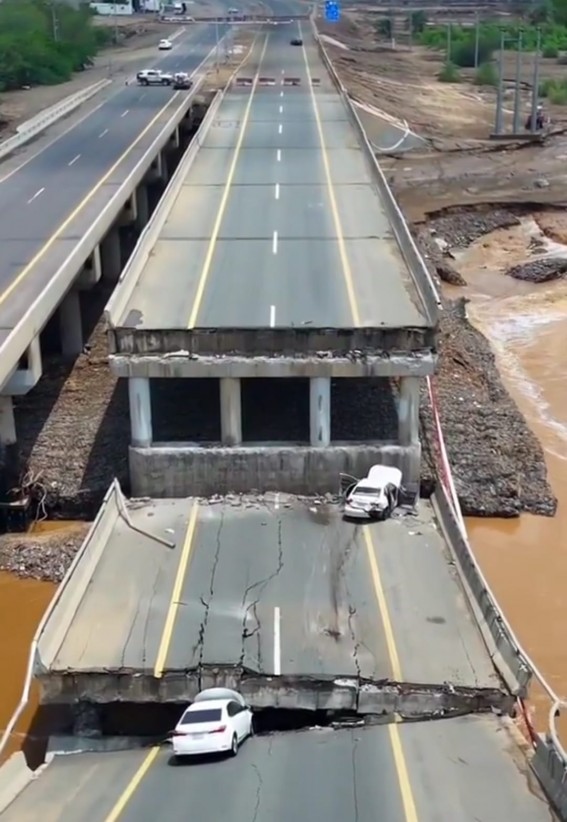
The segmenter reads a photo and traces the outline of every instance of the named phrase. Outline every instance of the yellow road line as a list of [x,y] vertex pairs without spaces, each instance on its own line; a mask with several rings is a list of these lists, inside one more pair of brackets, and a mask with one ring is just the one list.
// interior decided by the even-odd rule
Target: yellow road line
[[260,72],[270,35],[267,33],[260,57],[258,68],[254,77],[253,83],[240,128],[240,132],[231,163],[210,240],[197,288],[188,324],[189,329],[195,327],[210,269],[222,221],[226,208],[239,156],[243,142],[247,126]]
[[186,572],[192,549],[198,516],[199,503],[195,502],[191,510],[184,541],[165,623],[158,651],[154,672],[155,678],[161,678],[165,666],[173,632],[182,589],[185,579]]
[[[384,631],[388,655],[393,679],[399,682],[403,681],[401,666],[384,589],[382,582],[370,527],[366,526],[362,528],[371,574],[374,590]],[[388,727],[401,798],[406,822],[418,822],[418,816],[398,725],[392,722]]]
[[[351,269],[347,254],[341,222],[336,200],[324,136],[323,129],[312,81],[306,49],[304,45],[302,47],[306,70],[320,143],[332,214],[339,247],[339,253],[353,322],[356,327],[360,326],[360,319]],[[301,24],[298,24],[300,37],[302,38]]]
[[181,92],[176,92],[161,109],[128,147],[113,165],[73,210],[19,274],[0,296],[0,306],[29,274],[35,265],[41,260],[70,224],[130,154],[133,150],[150,130]]
[[103,822],[116,822],[119,818],[128,803],[159,752],[159,747],[154,747],[149,752],[112,809]]

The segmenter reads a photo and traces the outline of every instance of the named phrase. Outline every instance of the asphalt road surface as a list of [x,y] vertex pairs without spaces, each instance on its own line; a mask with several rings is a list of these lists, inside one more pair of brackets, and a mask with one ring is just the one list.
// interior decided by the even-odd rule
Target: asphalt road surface
[[[121,319],[116,324],[141,328],[244,327],[342,327],[365,326],[384,327],[425,326],[426,321],[347,112],[322,63],[309,27],[294,23],[277,27],[258,43],[256,86],[233,89],[225,98],[181,189]],[[292,47],[289,40],[302,34],[304,47]],[[240,72],[241,77],[254,77],[253,67]],[[164,293],[164,271],[171,287]],[[296,77],[300,86],[285,85]]]
[[235,759],[203,758],[172,767],[169,749],[57,757],[44,773],[0,816],[2,822],[170,822],[304,822],[481,822],[553,822],[554,818],[536,783],[525,774],[526,766],[506,725],[491,715],[421,723],[341,730],[323,729],[251,738],[244,743]]
[[165,547],[129,528],[120,517],[110,533],[105,533],[102,554],[94,569],[86,555],[85,562],[91,581],[76,609],[71,627],[63,634],[56,611],[38,648],[45,666],[53,671],[131,671],[160,676],[163,671],[194,671],[200,666],[231,666],[241,664],[250,672],[325,677],[349,676],[423,683],[494,687],[498,685],[488,656],[452,576],[429,505],[422,503],[418,517],[406,516],[363,528],[343,521],[337,506],[320,506],[285,495],[266,495],[263,500],[198,505],[192,500],[161,500],[130,506],[135,527],[174,541],[175,549]]

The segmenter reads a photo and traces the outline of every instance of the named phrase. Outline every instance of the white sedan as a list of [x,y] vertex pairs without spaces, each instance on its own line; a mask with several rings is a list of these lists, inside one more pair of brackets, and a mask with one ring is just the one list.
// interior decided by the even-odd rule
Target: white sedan
[[160,39],[158,46],[158,50],[170,50],[174,47],[171,41],[167,39],[162,39],[161,41]]
[[395,467],[380,465],[374,465],[370,470],[367,477],[359,481],[345,475],[341,475],[341,485],[346,486],[345,497],[344,515],[349,518],[374,519],[383,520],[390,516],[398,504],[402,477],[402,471]]
[[237,755],[239,746],[245,739],[253,734],[252,713],[241,694],[230,689],[220,688],[211,688],[201,692],[195,699],[194,703],[185,710],[173,733],[172,740],[174,759],[187,756],[226,752],[233,756]]

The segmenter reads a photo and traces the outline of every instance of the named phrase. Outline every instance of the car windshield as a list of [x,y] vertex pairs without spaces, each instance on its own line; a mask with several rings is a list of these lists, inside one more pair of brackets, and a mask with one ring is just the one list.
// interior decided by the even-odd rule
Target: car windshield
[[375,488],[367,486],[360,486],[355,489],[355,495],[360,495],[364,494],[369,495],[380,495],[382,489],[378,488]]
[[184,725],[206,723],[219,721],[221,718],[221,709],[202,709],[204,710],[194,711],[188,710],[183,716],[180,724]]

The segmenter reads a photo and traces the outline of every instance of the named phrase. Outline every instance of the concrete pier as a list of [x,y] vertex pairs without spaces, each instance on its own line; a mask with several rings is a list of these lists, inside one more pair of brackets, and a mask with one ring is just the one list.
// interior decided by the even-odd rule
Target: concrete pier
[[60,305],[59,312],[59,317],[61,348],[62,355],[66,358],[73,358],[79,355],[83,349],[83,335],[81,311],[79,292],[73,288],[67,294]]
[[242,440],[241,384],[239,378],[222,378],[220,382],[221,426],[221,439],[223,445],[235,446],[241,444]]
[[149,221],[149,207],[148,190],[145,185],[140,185],[136,190],[136,220],[137,226],[140,231],[145,228]]
[[113,227],[108,233],[101,244],[101,252],[102,274],[103,278],[110,282],[116,282],[119,278],[122,266],[120,237],[118,228]]
[[13,405],[13,400],[11,396],[0,395],[0,446],[5,447],[10,446],[15,444],[17,440],[16,426]]
[[330,378],[324,377],[310,378],[310,442],[312,446],[325,447],[329,446],[331,438],[331,383]]
[[420,382],[419,378],[413,377],[404,377],[400,379],[400,389],[398,411],[398,437],[400,445],[405,446],[410,446],[419,442],[419,411],[420,389]]
[[128,381],[129,391],[129,397],[131,428],[131,441],[133,446],[143,447],[147,447],[151,446],[153,437],[150,384],[149,378],[132,378]]

